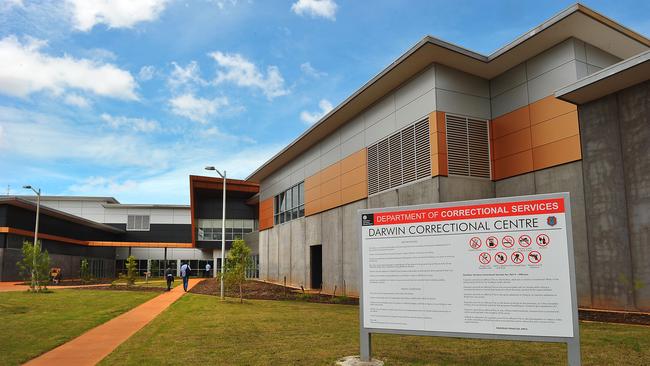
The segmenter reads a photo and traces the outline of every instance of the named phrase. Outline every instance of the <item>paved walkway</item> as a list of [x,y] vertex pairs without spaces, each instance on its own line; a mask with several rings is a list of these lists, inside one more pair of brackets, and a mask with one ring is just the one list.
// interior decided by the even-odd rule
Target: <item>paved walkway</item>
[[[166,292],[111,320],[90,330],[78,337],[30,361],[24,365],[64,365],[68,366],[89,365],[95,365],[108,355],[117,347],[135,333],[146,325],[174,302],[184,295],[182,285],[174,288],[170,292]],[[190,279],[190,288],[197,284],[201,279]]]

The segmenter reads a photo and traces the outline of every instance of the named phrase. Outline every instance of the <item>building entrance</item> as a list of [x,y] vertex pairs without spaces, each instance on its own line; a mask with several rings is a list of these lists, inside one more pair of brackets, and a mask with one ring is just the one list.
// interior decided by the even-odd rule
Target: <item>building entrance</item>
[[310,257],[311,279],[311,288],[318,289],[322,288],[322,245],[315,245],[310,247]]

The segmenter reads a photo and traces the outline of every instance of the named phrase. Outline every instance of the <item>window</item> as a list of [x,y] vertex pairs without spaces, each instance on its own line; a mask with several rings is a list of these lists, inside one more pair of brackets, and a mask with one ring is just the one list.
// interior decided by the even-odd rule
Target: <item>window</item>
[[414,124],[368,147],[368,194],[374,194],[380,192],[427,177],[431,176],[431,165],[429,135],[429,122],[425,119]]
[[275,196],[274,201],[274,221],[276,225],[299,218],[304,216],[304,182],[302,182]]
[[[222,233],[222,219],[197,219],[197,240],[202,241],[220,241]],[[237,238],[243,238],[243,235],[254,231],[257,226],[256,220],[252,219],[226,219],[225,232],[225,240],[231,241]]]
[[490,159],[488,125],[488,121],[461,116],[446,114],[446,121],[447,142],[448,150],[448,171],[449,175],[465,176],[483,178],[490,178]]
[[150,215],[128,215],[127,222],[127,230],[132,231],[150,231]]

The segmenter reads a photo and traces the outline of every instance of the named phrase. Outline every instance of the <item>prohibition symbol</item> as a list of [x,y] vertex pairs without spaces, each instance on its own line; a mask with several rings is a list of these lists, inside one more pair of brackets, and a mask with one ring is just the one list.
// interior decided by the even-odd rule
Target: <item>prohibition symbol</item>
[[507,260],[507,256],[505,253],[501,252],[497,252],[495,255],[495,262],[499,264],[504,264]]
[[545,234],[540,234],[536,237],[536,241],[539,246],[547,246],[550,242],[550,238]]
[[514,245],[515,241],[513,237],[511,236],[506,236],[502,239],[502,243],[503,247],[507,248],[511,248]]
[[481,247],[482,243],[480,238],[476,237],[472,237],[469,242],[470,247],[474,249],[477,249]]
[[518,251],[517,251],[513,253],[512,252],[511,258],[513,262],[513,263],[518,264],[522,263],[524,259],[524,257],[522,253]]
[[497,247],[498,245],[498,240],[496,237],[492,236],[491,236],[486,239],[486,245],[487,247],[492,249]]
[[519,245],[523,247],[527,247],[531,245],[532,244],[532,240],[530,236],[524,234],[524,235],[519,236],[518,241]]
[[535,251],[532,251],[528,253],[528,258],[531,263],[536,264],[540,262],[541,260],[541,255],[539,252]]
[[486,252],[482,252],[479,256],[479,259],[480,263],[485,265],[489,264],[491,260],[491,256],[490,254]]

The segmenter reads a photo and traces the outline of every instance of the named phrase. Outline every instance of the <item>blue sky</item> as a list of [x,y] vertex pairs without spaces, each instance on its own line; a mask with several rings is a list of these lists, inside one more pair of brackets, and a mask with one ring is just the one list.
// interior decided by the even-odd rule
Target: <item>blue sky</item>
[[[0,0],[0,193],[27,194],[19,187],[30,183],[49,195],[110,195],[125,203],[189,203],[188,175],[205,175],[204,166],[213,165],[227,170],[230,177],[242,179],[427,34],[487,55],[570,5],[571,1],[372,1],[312,0],[270,1],[255,0],[189,1],[138,0],[98,1],[80,0],[56,1]],[[650,34],[650,1],[589,1],[584,4],[642,34]]]

